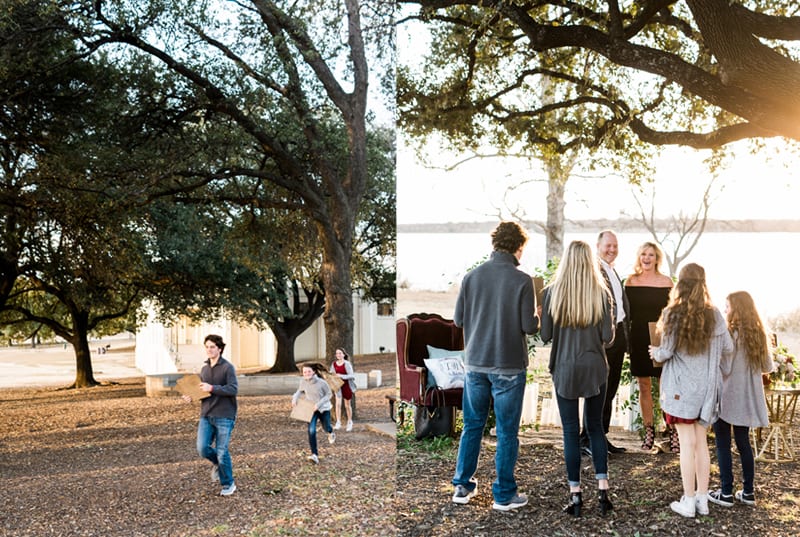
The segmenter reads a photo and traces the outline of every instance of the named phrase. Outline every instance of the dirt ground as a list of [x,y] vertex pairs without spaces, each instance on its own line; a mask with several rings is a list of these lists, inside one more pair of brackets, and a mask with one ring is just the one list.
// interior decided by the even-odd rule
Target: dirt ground
[[354,357],[356,370],[381,369],[385,387],[357,391],[357,415],[353,432],[339,432],[336,443],[329,446],[324,433],[319,435],[320,464],[316,467],[305,458],[309,454],[305,423],[289,420],[290,396],[248,396],[239,398],[239,414],[230,446],[238,491],[231,497],[219,497],[219,485],[210,483],[210,464],[197,456],[195,446],[198,406],[175,398],[146,398],[143,378],[124,378],[116,384],[80,390],[61,390],[54,388],[0,389],[0,476],[0,536],[37,536],[246,536],[303,535],[374,536],[394,535],[395,439],[367,428],[367,423],[390,423],[386,395],[394,392],[395,379],[394,354]]

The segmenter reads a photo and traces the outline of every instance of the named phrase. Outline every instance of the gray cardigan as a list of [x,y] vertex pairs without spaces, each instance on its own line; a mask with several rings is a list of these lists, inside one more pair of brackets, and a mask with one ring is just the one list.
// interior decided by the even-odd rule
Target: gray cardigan
[[504,373],[522,372],[528,368],[528,352],[526,334],[534,334],[538,328],[538,320],[535,315],[535,301],[532,278],[517,268],[518,260],[510,253],[494,250],[488,260],[472,270],[464,277],[455,307],[454,318],[455,325],[464,328],[465,351],[465,368],[469,371]]
[[319,376],[315,374],[310,381],[303,378],[300,381],[298,389],[293,395],[293,403],[296,403],[302,393],[305,393],[305,397],[312,402],[316,404],[319,412],[330,411],[332,407],[331,400],[333,394],[327,382]]
[[762,378],[762,373],[771,373],[773,364],[770,354],[765,347],[761,360],[759,369],[752,370],[747,361],[744,346],[738,343],[738,334],[734,332],[733,336],[735,352],[731,357],[724,358],[721,362],[722,382],[722,388],[720,400],[720,418],[731,425],[749,427],[768,427],[768,412]]
[[545,288],[543,299],[541,337],[544,343],[552,342],[550,356],[549,369],[552,375],[554,388],[557,394],[566,399],[586,398],[598,395],[602,386],[607,383],[608,367],[605,348],[614,338],[615,323],[612,317],[612,300],[610,293],[604,304],[603,317],[598,324],[582,328],[565,327],[555,324],[550,312],[551,288]]
[[733,352],[733,343],[722,314],[714,307],[715,324],[708,351],[695,355],[689,355],[684,351],[680,351],[675,348],[677,341],[675,330],[669,330],[662,335],[661,346],[656,348],[652,359],[664,363],[660,386],[660,400],[662,410],[670,415],[687,419],[699,419],[700,424],[707,427],[719,417],[719,399],[722,383],[720,363],[723,358],[728,359]]

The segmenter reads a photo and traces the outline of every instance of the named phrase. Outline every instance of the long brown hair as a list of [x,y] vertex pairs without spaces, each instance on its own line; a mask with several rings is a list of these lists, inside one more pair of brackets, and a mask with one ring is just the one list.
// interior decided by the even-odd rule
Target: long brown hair
[[691,263],[681,269],[677,283],[670,293],[669,303],[663,311],[658,323],[661,333],[675,332],[677,339],[676,349],[684,351],[690,354],[699,354],[707,350],[713,333],[715,321],[713,308],[705,281],[705,272],[702,266]]
[[727,317],[728,328],[732,335],[737,346],[741,343],[744,347],[746,360],[751,369],[755,371],[760,371],[761,361],[765,353],[769,352],[766,332],[751,295],[745,291],[738,291],[727,295],[729,306]]

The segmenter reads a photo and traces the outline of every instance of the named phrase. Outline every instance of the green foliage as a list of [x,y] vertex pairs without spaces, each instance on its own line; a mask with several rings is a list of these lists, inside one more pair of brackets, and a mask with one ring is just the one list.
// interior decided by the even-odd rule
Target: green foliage
[[[414,423],[413,414],[416,406],[401,401],[398,405],[398,415],[403,414],[405,418],[402,424],[398,423],[397,428],[397,448],[399,452],[406,452],[435,459],[454,460],[458,449],[458,439],[449,436],[429,438],[417,441],[414,434]],[[457,432],[461,428],[457,419]],[[456,416],[461,416],[459,411]]]

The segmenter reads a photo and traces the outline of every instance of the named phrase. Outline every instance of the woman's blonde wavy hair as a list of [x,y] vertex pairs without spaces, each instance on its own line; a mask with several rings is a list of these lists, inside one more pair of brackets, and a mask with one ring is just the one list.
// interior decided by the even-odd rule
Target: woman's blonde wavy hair
[[632,275],[640,275],[643,271],[640,258],[646,249],[650,248],[654,250],[656,259],[655,264],[655,272],[661,274],[660,267],[664,257],[663,251],[661,249],[656,243],[648,241],[639,246],[636,254],[636,258],[632,271],[633,269]]
[[677,283],[670,293],[669,303],[663,311],[658,323],[658,330],[663,334],[673,332],[677,333],[677,340],[676,349],[684,351],[690,354],[700,354],[708,349],[713,332],[715,322],[714,317],[714,310],[706,284],[704,268],[694,263],[690,263],[681,269]]
[[550,289],[550,301],[549,310],[555,322],[563,326],[581,328],[599,323],[602,319],[604,311],[604,303],[609,302],[610,295],[596,259],[589,244],[583,241],[573,241],[566,249],[553,281],[548,285]]
[[745,291],[738,291],[727,295],[729,306],[727,317],[728,328],[734,338],[736,346],[743,345],[747,363],[753,371],[760,371],[762,358],[769,350],[766,331],[751,296]]

